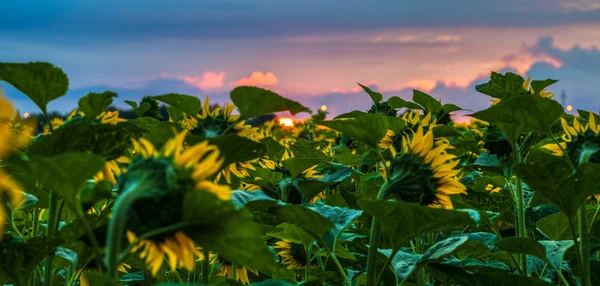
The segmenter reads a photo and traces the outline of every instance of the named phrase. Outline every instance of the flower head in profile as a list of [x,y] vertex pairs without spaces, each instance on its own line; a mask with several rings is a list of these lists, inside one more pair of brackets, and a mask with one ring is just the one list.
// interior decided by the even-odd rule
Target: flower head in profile
[[564,134],[562,136],[560,142],[544,145],[543,148],[548,149],[558,156],[566,156],[577,166],[583,159],[588,162],[600,163],[600,125],[596,121],[596,114],[589,112],[587,123],[582,123],[579,117],[574,117],[571,125],[563,118],[560,119]]
[[215,184],[212,179],[220,169],[223,162],[217,147],[205,141],[192,146],[185,146],[184,141],[188,131],[184,131],[168,141],[161,150],[157,150],[152,143],[145,139],[133,140],[134,153],[136,157],[122,175],[119,181],[119,197],[131,191],[146,191],[151,194],[134,202],[129,210],[127,225],[127,237],[130,243],[135,245],[133,252],[139,251],[152,274],[156,275],[166,259],[170,269],[184,268],[192,271],[195,259],[199,254],[193,241],[183,230],[176,230],[146,239],[139,239],[139,237],[150,231],[180,223],[183,218],[183,207],[185,195],[191,192],[208,192],[222,200],[229,200],[231,193],[229,186]]
[[404,113],[402,117],[407,126],[402,130],[401,134],[397,134],[392,129],[388,129],[385,136],[381,139],[378,145],[383,150],[389,150],[394,158],[398,152],[397,151],[401,146],[401,142],[403,137],[407,134],[415,131],[419,127],[424,128],[424,130],[430,130],[437,126],[438,126],[436,119],[432,117],[432,113],[427,113],[426,115],[422,115],[416,110]]
[[307,253],[303,244],[296,243],[282,240],[275,243],[274,248],[278,250],[278,255],[281,259],[281,264],[285,265],[289,269],[305,269],[308,264],[310,268],[315,268],[317,265],[315,261],[307,262]]
[[240,282],[244,285],[250,284],[250,280],[247,272],[251,272],[258,275],[257,271],[247,268],[243,266],[235,265],[230,261],[227,260],[220,256],[210,253],[209,258],[209,263],[218,267],[220,276],[226,277],[229,279],[235,279]]
[[466,187],[459,180],[460,169],[456,168],[460,162],[456,156],[448,153],[447,150],[453,148],[446,138],[434,139],[433,130],[424,132],[423,127],[419,126],[416,131],[403,137],[401,149],[390,164],[391,180],[391,193],[396,195],[401,201],[413,202],[434,207],[452,209],[452,204],[449,195],[466,194]]
[[195,116],[193,116],[186,114],[180,124],[185,128],[195,134],[205,137],[211,138],[231,132],[243,137],[251,138],[258,129],[246,124],[244,120],[239,120],[239,115],[232,115],[233,110],[235,110],[236,106],[232,104],[226,103],[224,107],[220,106],[211,107],[208,95],[203,103],[201,112]]

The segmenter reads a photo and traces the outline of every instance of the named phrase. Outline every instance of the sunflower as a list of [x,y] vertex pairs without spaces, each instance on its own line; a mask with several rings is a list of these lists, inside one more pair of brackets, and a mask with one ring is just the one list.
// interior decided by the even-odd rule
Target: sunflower
[[[287,269],[305,269],[307,264],[307,254],[304,245],[292,242],[284,241],[279,241],[275,244],[274,248],[278,250],[278,255],[280,256],[282,264],[287,265]],[[314,262],[310,262],[310,268],[314,268],[318,265]]]
[[[2,238],[7,217],[5,204],[6,206],[9,202],[12,207],[19,207],[24,199],[22,187],[0,168],[0,201],[3,205],[0,209],[0,238]],[[18,148],[26,144],[30,139],[30,134],[26,134],[14,131],[9,124],[0,122],[0,159],[2,158],[14,149]],[[4,96],[0,88],[0,118],[13,116],[16,112],[11,102],[7,99]],[[3,200],[8,199],[8,202]]]
[[239,120],[239,115],[232,115],[233,110],[235,110],[236,106],[232,104],[226,103],[224,107],[218,106],[212,109],[210,107],[209,97],[207,96],[205,100],[200,113],[195,117],[186,114],[184,118],[180,123],[184,128],[193,132],[200,132],[199,136],[210,137],[215,137],[220,135],[229,130],[231,125],[234,124],[231,130],[241,137],[249,137],[251,140],[258,129],[249,125],[246,125],[244,120]]
[[257,271],[241,266],[234,265],[229,261],[219,256],[212,253],[209,256],[209,262],[212,264],[219,265],[219,275],[232,279],[234,278],[234,267],[235,269],[235,276],[236,280],[241,282],[244,285],[250,284],[249,276],[248,275],[248,271],[258,275]]
[[[86,273],[100,273],[100,271],[96,269],[86,270],[84,273],[83,269],[81,269],[77,271],[75,278],[76,280],[79,279],[79,285],[82,286],[91,286],[92,284],[88,281],[86,277]],[[127,274],[131,267],[129,264],[123,263],[118,266],[117,270],[122,273]]]
[[418,110],[412,110],[412,111],[404,113],[402,117],[402,118],[409,126],[414,127],[418,125],[425,127],[433,128],[437,126],[437,119],[433,118],[432,120],[432,113],[428,113],[422,117]]
[[596,123],[595,113],[589,112],[588,122],[586,124],[582,124],[577,116],[573,120],[573,124],[571,127],[564,118],[560,118],[564,134],[561,138],[561,142],[544,145],[542,148],[548,149],[558,156],[567,156],[575,165],[579,164],[583,156],[587,156],[589,158],[588,162],[600,163],[600,124]]
[[487,191],[491,193],[496,193],[502,191],[502,188],[500,187],[495,187],[494,185],[490,184],[488,184],[485,189]]
[[116,177],[121,175],[122,171],[120,167],[119,168],[119,163],[123,164],[124,163],[130,163],[129,158],[122,156],[119,158],[106,162],[104,168],[98,173],[93,177],[95,183],[102,181],[108,181],[113,185],[117,185]]
[[232,183],[231,178],[231,174],[239,178],[244,178],[249,175],[248,170],[257,170],[252,164],[252,162],[235,162],[224,168],[217,176],[215,180],[217,183],[221,179],[222,175],[225,178],[226,182],[230,184]]
[[61,118],[56,117],[51,119],[49,124],[45,124],[43,127],[43,134],[45,135],[50,134],[50,127],[51,125],[54,130],[64,124],[65,120]]
[[[422,117],[418,111],[414,110],[413,111],[407,112],[401,117],[405,122],[407,126],[403,132],[411,131],[418,127],[426,127],[430,130],[437,126],[438,126],[436,119],[432,119],[432,115],[430,112]],[[398,136],[392,129],[388,129],[385,136],[380,140],[378,146],[383,150],[390,150],[392,157],[396,156],[399,143],[403,136]]]
[[460,182],[458,177],[460,170],[456,168],[460,162],[456,156],[447,153],[447,149],[453,148],[445,137],[435,140],[432,129],[425,133],[420,125],[415,132],[403,136],[402,147],[399,153],[391,162],[391,184],[390,191],[404,201],[417,202],[423,205],[452,209],[452,204],[449,195],[466,194],[466,187]]
[[184,131],[176,135],[165,144],[161,151],[156,150],[152,143],[143,138],[136,140],[132,140],[135,154],[139,156],[133,160],[128,169],[121,177],[119,184],[120,195],[128,191],[128,187],[139,185],[140,181],[160,195],[145,199],[140,199],[134,203],[129,211],[129,216],[127,237],[130,244],[136,243],[131,252],[140,251],[140,257],[144,259],[152,275],[156,275],[162,265],[165,257],[172,271],[182,267],[192,271],[194,265],[195,257],[200,255],[192,239],[182,231],[177,231],[148,239],[138,241],[138,237],[150,231],[181,221],[183,200],[187,192],[200,191],[206,191],[212,193],[221,200],[230,200],[231,190],[227,186],[215,184],[209,178],[216,174],[223,162],[217,147],[213,145],[209,145],[207,141],[185,148],[183,144],[188,131]]

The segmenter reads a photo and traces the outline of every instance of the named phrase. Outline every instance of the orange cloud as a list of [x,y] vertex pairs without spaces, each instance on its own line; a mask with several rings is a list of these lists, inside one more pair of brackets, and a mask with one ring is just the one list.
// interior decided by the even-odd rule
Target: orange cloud
[[244,85],[251,86],[272,86],[277,85],[278,79],[274,73],[270,72],[265,73],[257,71],[254,71],[249,77],[245,77],[233,83],[233,85],[240,86]]
[[223,86],[223,81],[225,76],[225,72],[217,72],[219,73],[211,72],[204,72],[203,76],[197,76],[193,77],[187,76],[183,77],[183,80],[187,83],[191,84],[200,88],[205,89],[218,88]]

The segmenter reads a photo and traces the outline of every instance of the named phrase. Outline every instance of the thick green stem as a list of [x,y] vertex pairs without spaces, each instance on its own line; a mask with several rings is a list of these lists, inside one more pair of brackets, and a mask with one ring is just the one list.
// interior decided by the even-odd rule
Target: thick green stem
[[306,247],[305,251],[306,253],[306,258],[305,273],[304,282],[305,284],[308,283],[310,275],[311,256],[312,248],[313,244],[307,246]]
[[[333,252],[330,252],[330,256],[336,265],[340,274],[344,279],[345,283],[345,285],[350,286],[352,285],[346,274],[345,270],[344,270],[336,256]],[[307,267],[310,267],[310,264],[309,266],[307,262]]]
[[209,260],[210,253],[207,249],[203,248],[203,253],[204,259],[202,263],[202,284],[205,285],[209,285],[209,274],[210,258]]
[[[51,192],[49,196],[50,204],[49,202],[47,229],[47,238],[54,238],[56,233],[58,222],[57,223],[58,201],[58,197]],[[51,252],[46,259],[45,267],[44,272],[44,276],[43,285],[46,286],[52,285],[53,267],[54,252]]]
[[39,233],[39,218],[40,210],[39,208],[35,208],[33,214],[33,221],[32,232],[31,237],[37,237]]
[[[517,212],[517,236],[520,237],[527,238],[527,232],[525,216],[525,205],[524,200],[523,187],[521,178],[518,175],[516,179],[515,205]],[[519,254],[519,263],[524,275],[528,276],[526,254]],[[522,159],[519,148],[516,142],[512,144],[513,154],[515,158],[515,164],[521,163]]]
[[[578,210],[578,219],[579,223],[578,225],[580,244],[579,253],[580,251],[581,263],[580,267],[581,269],[581,276],[582,284],[585,286],[593,285],[591,284],[590,261],[590,244],[588,228],[587,209],[587,203],[584,199],[584,201]],[[588,151],[583,151],[580,157],[580,164],[587,163],[594,152]]]
[[113,277],[117,277],[117,270],[119,263],[119,255],[124,234],[127,215],[131,205],[138,199],[140,198],[140,192],[144,192],[145,190],[137,186],[135,186],[124,191],[117,199],[113,208],[113,215],[108,227],[107,240],[107,244],[105,260],[109,275]]
[[[378,244],[380,237],[381,228],[377,218],[373,217],[372,219],[371,232],[367,262],[367,278],[366,282],[367,286],[374,286],[376,282],[376,269],[378,250]],[[380,189],[376,200],[384,200],[388,195],[390,185],[388,180]]]

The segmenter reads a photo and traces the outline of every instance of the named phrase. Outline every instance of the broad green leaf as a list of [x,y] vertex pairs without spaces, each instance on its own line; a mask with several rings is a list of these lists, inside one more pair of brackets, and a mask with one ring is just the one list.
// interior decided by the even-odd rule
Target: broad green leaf
[[432,113],[436,113],[442,110],[442,105],[439,101],[427,94],[423,92],[417,90],[413,90],[413,101],[418,104],[424,107],[426,111]]
[[385,116],[378,114],[368,114],[354,119],[327,121],[321,121],[317,122],[318,125],[322,125],[330,128],[368,144],[375,148],[381,138],[382,139],[385,135],[389,126],[388,122]]
[[550,240],[543,240],[538,242],[545,247],[546,257],[544,260],[548,261],[556,270],[562,269],[562,263],[564,255],[567,250],[575,244],[572,240],[552,241]]
[[302,228],[316,239],[321,240],[325,232],[335,227],[335,225],[329,220],[320,214],[306,207],[298,205],[286,205],[277,207],[275,214],[286,222],[290,223]]
[[104,273],[100,273],[96,271],[84,271],[82,275],[83,275],[90,285],[99,285],[112,286],[116,286],[120,285],[116,278],[112,277],[109,275]]
[[183,94],[170,93],[158,96],[154,96],[153,98],[159,101],[169,104],[171,107],[176,108],[186,113],[191,116],[196,117],[200,111],[201,107],[201,101],[196,97],[192,96]]
[[340,164],[348,166],[355,166],[360,165],[362,164],[361,160],[361,156],[357,154],[345,153],[341,153],[339,154],[335,154],[334,156],[334,160],[339,164]]
[[417,263],[419,264],[428,263],[432,261],[438,260],[447,256],[453,253],[459,247],[463,244],[469,239],[468,236],[458,236],[454,237],[450,237],[438,242],[429,248],[420,258]]
[[280,161],[284,154],[286,150],[284,146],[283,146],[272,138],[273,137],[266,137],[268,138],[261,139],[260,142],[264,145],[266,146],[267,150],[266,156],[268,156],[271,160]]
[[299,158],[295,157],[282,161],[281,160],[281,164],[290,172],[292,177],[297,177],[304,171],[315,165],[319,164],[321,161],[321,159],[307,158]]
[[520,237],[507,237],[502,239],[495,243],[495,246],[502,250],[514,253],[522,254],[526,254],[535,256],[547,262],[546,253],[546,248],[541,244],[537,241],[532,239]]
[[188,226],[186,232],[199,246],[215,252],[236,264],[241,265],[270,274],[277,272],[277,267],[273,256],[264,243],[260,234],[252,222],[250,214],[244,209],[237,209],[231,202],[218,199],[214,194],[204,191],[197,191],[186,194],[183,204],[183,220]]
[[405,108],[412,109],[422,110],[425,108],[415,103],[407,101],[401,98],[396,96],[393,96],[389,98],[387,102],[390,106],[391,107],[395,109]]
[[48,102],[65,95],[68,92],[69,82],[67,75],[59,68],[49,63],[43,62],[32,62],[28,63],[0,63],[0,80],[7,82],[26,95],[44,112],[46,112]]
[[[179,122],[183,120],[184,120],[184,113],[180,110],[169,106],[167,109],[167,111],[168,115],[172,122]],[[148,106],[148,110],[150,108],[149,104]]]
[[503,99],[515,95],[519,95],[523,89],[523,85],[525,81],[521,76],[514,73],[509,72],[504,75],[494,72],[492,72],[490,79],[488,83],[482,84],[476,86],[476,90],[481,93],[483,93],[493,97]]
[[[143,117],[145,113],[149,111],[151,109],[151,105],[147,103],[141,103],[141,105],[133,110],[135,114],[139,117]],[[176,122],[178,121],[173,121]]]
[[374,103],[380,103],[383,98],[382,94],[378,92],[376,92],[370,89],[370,88],[359,83],[357,84],[370,96]]
[[334,119],[349,118],[356,118],[364,115],[367,114],[366,112],[358,111],[359,110],[355,110],[350,112],[344,113],[343,113],[335,117],[334,118]]
[[78,105],[80,110],[84,113],[87,118],[94,119],[103,112],[111,105],[113,101],[113,97],[117,97],[116,93],[109,91],[101,93],[97,93],[91,92],[87,95],[79,99]]
[[537,96],[538,95],[539,95],[542,90],[551,85],[559,81],[557,80],[551,79],[547,79],[545,80],[534,80],[530,82],[531,87]]
[[445,104],[442,106],[442,110],[443,110],[445,114],[448,114],[455,111],[463,110],[462,108],[456,105],[452,104]]
[[395,132],[395,134],[400,134],[406,125],[406,123],[401,117],[397,117],[387,116],[386,118],[388,121],[388,128]]
[[387,232],[388,236],[394,238],[392,242],[394,248],[398,249],[403,246],[411,239],[423,233],[446,230],[458,229],[475,223],[468,213],[442,209],[437,209],[425,207],[415,204],[400,202],[384,201],[360,200],[358,203],[364,211],[377,218],[380,222],[385,232]]
[[71,204],[71,206],[76,206],[79,188],[89,179],[99,172],[104,166],[105,160],[96,155],[88,153],[70,152],[52,156],[33,156],[29,157],[29,167],[34,178],[44,186]]
[[503,163],[504,159],[499,159],[496,154],[492,154],[488,152],[482,151],[477,158],[473,164],[473,166],[485,168],[492,170],[498,171],[499,170],[501,174],[502,173]]
[[504,99],[499,103],[485,110],[480,111],[470,115],[475,118],[496,124],[501,129],[511,142],[515,142],[522,133],[537,131],[543,134],[548,134],[550,130],[550,126],[558,119],[563,112],[563,107],[557,102],[551,99],[541,97],[532,95],[518,95]]
[[315,204],[313,205],[307,205],[307,209],[308,208],[320,214],[324,217],[328,219],[333,225],[332,229],[326,231],[323,237],[329,248],[329,249],[333,249],[339,236],[342,232],[346,228],[362,215],[363,211],[346,208],[337,207],[320,204]]
[[564,213],[556,213],[543,218],[536,223],[536,226],[539,231],[547,237],[552,240],[568,240],[572,239],[572,235],[569,226],[569,220]]
[[308,108],[295,101],[283,97],[271,91],[262,88],[247,86],[240,86],[232,90],[229,97],[239,110],[241,118],[245,119],[282,111],[288,111],[293,115],[302,112],[308,111]]
[[301,244],[306,246],[310,245],[315,241],[314,237],[301,228],[293,224],[289,223],[283,223],[277,226],[277,230],[272,232],[267,233],[268,236],[271,236],[279,239]]
[[485,268],[491,269],[495,269],[503,271],[510,271],[511,267],[506,264],[502,262],[490,260],[484,261],[476,259],[470,257],[466,257],[462,259],[456,259],[450,258],[440,264],[447,265],[462,268],[468,269],[476,272],[481,270],[482,271],[486,271]]
[[282,203],[266,195],[261,190],[248,191],[236,190],[232,192],[231,198],[231,202],[239,209],[245,207],[251,211],[256,210],[265,210],[278,205]]
[[562,157],[558,157],[536,149],[532,149],[527,157],[527,164],[523,163],[516,165],[513,169],[531,188],[554,204],[556,207],[570,218],[572,218],[581,204],[585,201],[587,197],[600,192],[600,186],[596,183],[597,179],[597,174],[600,173],[600,165],[592,163],[585,163],[578,166],[575,174],[572,174],[572,170],[570,166]]
[[138,106],[137,102],[129,100],[124,100],[125,104],[126,103],[130,106],[135,109],[135,108],[139,107]]
[[537,278],[511,274],[493,273],[489,272],[485,273],[469,272],[457,267],[441,264],[431,264],[430,267],[440,274],[440,278],[449,283],[453,283],[455,285],[459,285],[470,286],[468,285],[478,286],[482,285],[489,286],[521,285],[536,286],[550,286],[551,284]]
[[[422,256],[419,254],[408,253],[403,251],[398,251],[394,256],[392,260],[391,264],[395,271],[399,281],[403,280],[410,276],[417,268],[417,263]],[[387,256],[391,255],[392,250],[388,250],[387,252],[379,250]]]
[[[222,157],[224,157],[223,167],[227,167],[229,164],[237,162],[243,162],[259,158],[265,155],[268,149],[262,144],[243,137],[241,137],[236,134],[227,134],[229,135],[220,136],[208,139],[209,143],[217,146]],[[231,143],[235,141],[235,145]]]

